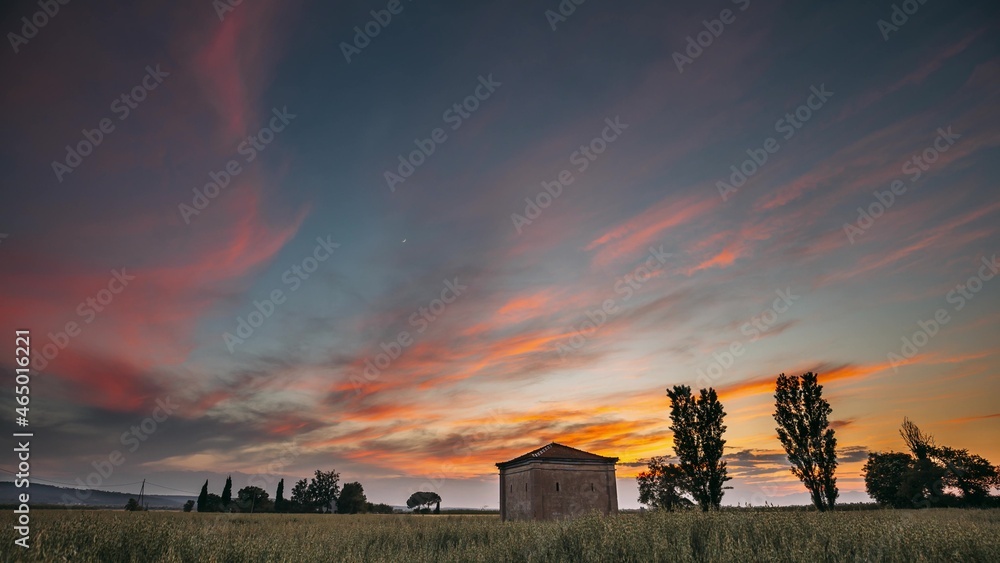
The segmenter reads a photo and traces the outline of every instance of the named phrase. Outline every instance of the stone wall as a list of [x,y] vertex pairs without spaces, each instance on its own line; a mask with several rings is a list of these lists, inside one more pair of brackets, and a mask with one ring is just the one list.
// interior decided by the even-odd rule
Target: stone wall
[[604,464],[545,462],[539,461],[501,471],[501,509],[503,518],[508,520],[527,519],[559,519],[575,517],[594,511],[607,515],[617,513],[618,507],[614,464]]

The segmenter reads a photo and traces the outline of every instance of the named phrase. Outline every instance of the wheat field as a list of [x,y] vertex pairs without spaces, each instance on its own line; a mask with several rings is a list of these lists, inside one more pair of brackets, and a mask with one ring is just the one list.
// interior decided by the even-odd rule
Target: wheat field
[[27,550],[14,546],[13,516],[9,510],[2,515],[3,561],[195,561],[236,562],[241,561],[454,562],[495,561],[518,562],[591,561],[595,562],[704,561],[1000,561],[1000,510],[937,509],[920,511],[882,510],[826,513],[755,510],[708,512],[626,514],[605,518],[596,515],[567,522],[501,522],[496,515],[362,515],[209,514],[166,512],[128,513],[121,511],[32,511],[32,547]]

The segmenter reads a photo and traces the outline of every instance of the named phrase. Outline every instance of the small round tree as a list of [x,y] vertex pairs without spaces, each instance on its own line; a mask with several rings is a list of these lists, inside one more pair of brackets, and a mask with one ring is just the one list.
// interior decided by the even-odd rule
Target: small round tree
[[432,504],[438,505],[438,513],[441,500],[441,497],[436,492],[414,492],[409,498],[406,503],[407,507],[411,509],[423,508],[429,511]]

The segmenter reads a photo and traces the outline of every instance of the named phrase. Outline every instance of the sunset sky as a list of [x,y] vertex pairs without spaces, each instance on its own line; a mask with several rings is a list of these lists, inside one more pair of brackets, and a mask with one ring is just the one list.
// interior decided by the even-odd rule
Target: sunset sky
[[[868,451],[904,449],[896,429],[907,415],[944,445],[968,449],[1000,464],[1000,278],[992,280],[1000,247],[1000,7],[993,1],[926,2],[892,29],[893,2],[802,3],[758,0],[618,3],[592,0],[557,18],[560,2],[241,2],[182,1],[132,4],[71,2],[23,41],[11,39],[40,8],[27,0],[2,7],[3,115],[0,302],[4,376],[13,382],[14,329],[31,329],[35,373],[31,387],[32,475],[74,484],[117,449],[125,459],[97,488],[130,491],[145,477],[158,495],[197,490],[206,478],[216,494],[230,472],[238,488],[253,476],[270,491],[322,468],[363,483],[369,500],[400,505],[415,490],[437,490],[448,506],[498,506],[496,464],[553,441],[618,458],[619,505],[638,507],[634,476],[651,456],[672,454],[667,386],[717,388],[725,405],[730,485],[723,504],[808,502],[804,489],[788,470],[772,420],[774,377],[816,370],[832,408],[841,456],[839,479],[843,500],[866,500],[860,469]],[[4,384],[0,419],[14,430],[12,384]],[[161,419],[140,441],[122,435],[154,414]],[[228,185],[202,197],[213,177]]]

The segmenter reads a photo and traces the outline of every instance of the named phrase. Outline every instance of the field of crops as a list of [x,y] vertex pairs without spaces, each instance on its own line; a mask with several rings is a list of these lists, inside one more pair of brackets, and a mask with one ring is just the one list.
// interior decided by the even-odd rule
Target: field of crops
[[749,510],[716,513],[628,514],[610,518],[588,517],[569,522],[501,522],[497,516],[369,515],[229,515],[161,512],[129,513],[122,511],[32,511],[32,546],[28,551],[14,546],[13,515],[9,510],[0,515],[3,561],[336,561],[433,562],[506,561],[944,561],[1000,561],[1000,510],[941,509],[918,511],[851,511],[828,513]]

